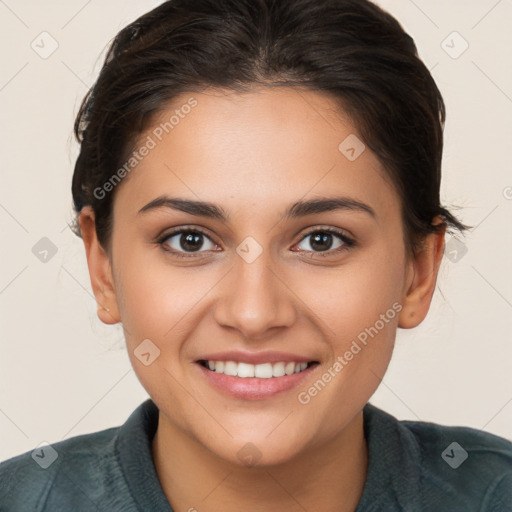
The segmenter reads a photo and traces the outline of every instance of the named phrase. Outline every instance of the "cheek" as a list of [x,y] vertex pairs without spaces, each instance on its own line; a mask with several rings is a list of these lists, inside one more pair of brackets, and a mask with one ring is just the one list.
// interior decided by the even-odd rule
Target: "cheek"
[[118,301],[123,325],[128,329],[130,338],[150,337],[164,341],[173,336],[173,331],[180,328],[181,323],[186,322],[187,316],[213,286],[215,282],[213,275],[209,274],[194,272],[193,268],[174,268],[161,257],[153,253],[152,258],[138,258],[135,250],[130,256],[119,263],[118,268],[120,297]]
[[389,331],[388,327],[394,324],[396,329],[396,310],[398,306],[392,307],[395,303],[399,304],[402,299],[402,293],[404,278],[404,260],[397,251],[392,254],[381,249],[369,251],[349,264],[327,272],[323,269],[310,278],[297,280],[294,287],[295,291],[322,321],[322,326],[329,338],[334,338],[333,346],[338,350],[349,340],[358,336],[359,333],[372,326],[387,312],[390,320],[382,330]]
[[393,352],[399,313],[401,309],[399,288],[393,280],[393,272],[387,274],[367,271],[363,276],[355,272],[345,276],[342,286],[330,285],[330,293],[325,294],[325,300],[316,304],[316,311],[323,321],[325,338],[329,346],[330,357],[309,388],[300,389],[299,402],[305,410],[312,429],[328,437],[335,435],[350,418],[346,415],[351,411],[360,410],[375,392],[384,376]]
[[[349,402],[356,408],[363,405],[377,388],[388,366],[393,350],[401,305],[405,261],[399,252],[384,248],[379,251],[369,252],[352,265],[343,267],[317,281],[318,286],[310,288],[308,304],[320,319],[325,338],[329,344],[330,360],[325,366],[324,374],[320,375],[315,389],[306,390],[305,400],[315,401],[319,418],[325,410],[335,426],[343,419],[343,410]],[[305,286],[298,294],[307,292]]]

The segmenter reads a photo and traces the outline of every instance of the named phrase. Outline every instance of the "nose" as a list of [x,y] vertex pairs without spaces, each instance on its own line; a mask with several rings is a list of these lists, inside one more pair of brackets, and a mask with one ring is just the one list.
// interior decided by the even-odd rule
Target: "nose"
[[294,305],[294,296],[278,266],[272,263],[271,258],[267,257],[264,251],[254,262],[248,263],[241,258],[236,257],[234,267],[223,282],[213,316],[219,325],[236,329],[247,339],[252,340],[262,339],[269,335],[270,330],[275,336],[275,328],[291,327],[296,318],[296,311]]

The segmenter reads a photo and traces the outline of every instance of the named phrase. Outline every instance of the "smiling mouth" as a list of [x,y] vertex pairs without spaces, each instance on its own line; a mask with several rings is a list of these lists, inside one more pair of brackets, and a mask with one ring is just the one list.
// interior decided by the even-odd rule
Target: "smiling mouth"
[[283,362],[255,364],[257,365],[242,362],[226,361],[199,360],[198,363],[212,372],[242,378],[255,378],[266,379],[277,378],[291,375],[301,373],[311,367],[320,364],[316,361],[306,362]]

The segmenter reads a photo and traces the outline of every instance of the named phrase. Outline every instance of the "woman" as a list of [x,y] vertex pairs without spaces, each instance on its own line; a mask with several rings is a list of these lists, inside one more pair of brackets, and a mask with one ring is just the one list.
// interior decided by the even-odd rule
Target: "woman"
[[133,368],[151,398],[135,410],[124,426],[73,438],[20,455],[0,465],[0,510],[217,511],[501,511],[512,510],[512,443],[502,438],[469,428],[401,421],[368,403],[384,375],[392,354],[397,328],[409,329],[421,324],[429,309],[443,252],[445,231],[466,229],[439,201],[445,103],[430,74],[418,57],[414,43],[392,16],[365,0],[169,0],[122,30],[113,42],[97,82],[83,102],[74,128],[81,147],[73,178],[72,193],[77,216],[76,233],[83,238],[100,320],[107,324],[122,323]]

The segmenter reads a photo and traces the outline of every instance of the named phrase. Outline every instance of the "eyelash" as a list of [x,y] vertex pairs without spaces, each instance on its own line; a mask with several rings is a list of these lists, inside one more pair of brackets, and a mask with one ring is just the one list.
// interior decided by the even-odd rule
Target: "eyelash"
[[[307,238],[307,237],[317,233],[328,233],[337,236],[343,243],[343,245],[335,249],[330,249],[326,251],[295,251],[298,252],[312,253],[316,256],[327,257],[344,252],[356,246],[356,242],[351,238],[350,238],[343,232],[333,228],[316,228],[303,235],[303,236],[298,243],[300,243]],[[157,240],[157,243],[161,246],[163,250],[170,254],[179,258],[194,258],[203,251],[198,251],[190,253],[183,252],[168,248],[165,243],[169,239],[179,234],[188,233],[200,234],[204,236],[214,243],[210,236],[205,232],[199,228],[180,228],[165,235]]]

